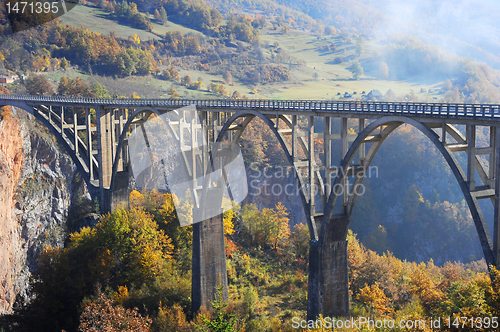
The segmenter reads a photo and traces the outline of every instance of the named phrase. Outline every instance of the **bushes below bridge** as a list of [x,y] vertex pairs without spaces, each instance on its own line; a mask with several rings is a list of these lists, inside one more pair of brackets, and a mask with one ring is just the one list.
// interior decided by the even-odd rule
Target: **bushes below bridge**
[[[67,248],[48,248],[40,255],[40,263],[32,278],[32,289],[36,297],[28,306],[16,309],[15,313],[0,320],[4,329],[16,326],[21,330],[56,331],[63,329],[67,331],[87,331],[84,327],[111,319],[106,313],[115,312],[115,316],[128,321],[139,329],[158,331],[167,328],[173,331],[195,331],[195,325],[203,325],[201,317],[214,317],[204,311],[194,318],[190,312],[191,229],[179,227],[174,206],[175,196],[154,192],[144,194],[133,191],[130,202],[131,210],[119,210],[102,218],[95,228],[85,228],[71,235]],[[279,205],[274,208],[261,211],[250,205],[225,214],[226,252],[228,271],[230,306],[224,310],[239,317],[238,327],[245,327],[245,331],[292,331],[292,317],[305,318],[307,297],[308,228],[301,224],[290,233],[286,209]],[[363,246],[350,231],[349,236],[349,272],[353,316],[393,319],[398,320],[409,316],[429,322],[430,317],[452,317],[459,314],[487,316],[497,315],[499,284],[490,285],[488,276],[481,272],[487,268],[482,262],[468,264],[448,263],[439,268],[432,262],[418,264],[399,260],[390,253],[379,255]],[[192,208],[185,202],[177,213],[185,213]]]

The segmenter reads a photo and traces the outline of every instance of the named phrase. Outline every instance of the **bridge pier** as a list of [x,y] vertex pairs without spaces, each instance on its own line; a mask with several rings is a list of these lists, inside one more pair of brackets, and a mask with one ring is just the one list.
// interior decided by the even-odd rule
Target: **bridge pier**
[[198,223],[193,224],[192,274],[192,312],[196,312],[203,306],[207,309],[211,307],[210,301],[214,301],[217,292],[215,287],[219,286],[223,286],[223,300],[227,301],[228,297],[227,290],[228,285],[223,224],[222,210],[220,215],[211,218]]
[[129,176],[130,176],[128,171],[124,171],[118,172],[114,175],[114,182],[112,187],[109,192],[109,199],[105,199],[105,201],[109,201],[110,206],[106,206],[107,210],[108,211],[112,212],[116,210],[121,207],[127,207],[129,202],[130,193],[129,186]]
[[97,154],[99,166],[99,179],[100,207],[102,211],[111,211],[111,193],[109,193],[109,189],[111,182],[113,163],[113,154],[114,142],[112,133],[113,131],[113,124],[112,109],[99,106],[96,108],[96,112],[97,142],[98,140],[97,149]]
[[322,243],[311,239],[309,247],[309,278],[308,293],[307,316],[307,320],[316,320],[321,313],[325,317],[350,317],[348,269],[347,240],[341,241],[333,241]]

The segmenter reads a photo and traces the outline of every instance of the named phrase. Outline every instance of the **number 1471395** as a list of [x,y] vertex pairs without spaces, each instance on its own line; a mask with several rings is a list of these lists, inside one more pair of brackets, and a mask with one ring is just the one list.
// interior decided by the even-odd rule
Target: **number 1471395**
[[496,329],[499,325],[498,321],[498,317],[449,317],[444,319],[444,322],[449,329],[453,327],[462,329],[463,328],[470,328],[474,329],[491,328]]
[[54,14],[58,13],[59,8],[58,7],[58,2],[27,2],[22,1],[18,2],[7,2],[5,3],[8,14],[14,13],[15,14],[39,14],[43,13],[46,14],[50,13]]

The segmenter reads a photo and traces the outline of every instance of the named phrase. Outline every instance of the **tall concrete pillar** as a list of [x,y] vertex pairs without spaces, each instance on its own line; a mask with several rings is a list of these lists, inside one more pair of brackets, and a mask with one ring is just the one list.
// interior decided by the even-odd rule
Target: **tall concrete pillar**
[[491,145],[494,149],[495,153],[490,156],[490,165],[494,165],[494,167],[490,167],[490,174],[495,174],[489,178],[493,178],[492,184],[494,187],[495,192],[494,201],[494,225],[493,252],[495,264],[497,268],[500,268],[500,128],[494,127],[490,127],[490,131],[495,133],[490,135]]
[[112,109],[101,108],[100,115],[100,132],[101,140],[102,158],[102,162],[99,166],[102,173],[103,188],[109,188],[111,182],[113,162],[113,147],[114,143],[112,139]]
[[326,243],[321,243],[312,239],[309,248],[310,252],[309,257],[309,284],[307,316],[307,320],[316,320],[321,313],[325,317],[350,317],[348,269],[347,241],[329,241]]
[[112,136],[112,123],[111,110],[98,106],[96,108],[96,112],[97,120],[96,118],[97,135],[98,145],[97,143],[99,170],[99,185],[100,207],[102,212],[107,212],[111,211],[111,196],[109,189],[112,175],[113,155],[112,151],[113,147]]
[[227,291],[227,273],[223,227],[223,215],[221,214],[193,225],[192,270],[192,311],[197,312],[202,305],[208,309],[211,307],[210,301],[213,302],[217,293],[215,286],[223,285],[223,298],[226,302],[228,298]]
[[116,172],[114,181],[113,186],[110,190],[110,200],[111,204],[110,208],[110,212],[114,211],[121,207],[128,207],[129,203],[130,192],[129,187],[129,172],[127,171]]

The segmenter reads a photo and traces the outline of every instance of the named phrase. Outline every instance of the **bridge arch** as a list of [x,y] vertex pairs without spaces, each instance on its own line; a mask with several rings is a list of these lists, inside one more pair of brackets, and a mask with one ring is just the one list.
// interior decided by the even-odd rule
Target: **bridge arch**
[[[86,171],[84,166],[73,149],[69,145],[68,143],[57,130],[52,123],[45,118],[38,109],[25,103],[21,101],[15,100],[5,100],[4,105],[0,105],[0,106],[10,106],[21,109],[27,112],[33,116],[39,121],[46,127],[50,130],[60,144],[64,147],[65,151],[70,157],[76,166],[79,172],[89,188],[93,188],[89,175]],[[92,161],[96,162],[95,160]]]
[[35,117],[37,112],[35,110],[32,106],[29,106],[25,103],[17,101],[11,100],[4,106],[10,106],[20,108],[26,111]]
[[[238,129],[234,138],[234,143],[236,144],[240,141],[241,136],[248,125],[253,119],[258,118],[262,120],[269,128],[277,139],[280,145],[283,150],[290,165],[294,166],[294,161],[289,148],[284,137],[277,128],[275,123],[268,117],[261,113],[256,111],[248,110],[249,111],[239,112],[230,117],[223,126],[217,138],[216,142],[221,142],[226,134],[230,131],[231,126],[240,118],[245,118]],[[311,216],[310,211],[307,207],[308,203],[303,190],[299,190],[299,194],[303,205],[311,239],[316,239],[318,235],[318,231],[313,216]],[[293,167],[295,174],[299,180],[299,186],[303,187],[304,185],[303,181],[301,181],[301,176],[295,167]],[[280,116],[280,119],[284,120],[284,123],[291,128],[291,121],[284,116]],[[302,139],[300,142],[301,147],[305,153],[307,148]]]
[[[157,109],[153,107],[142,107],[136,108],[132,114],[128,118],[124,126],[119,138],[115,156],[113,158],[112,174],[110,183],[109,194],[111,197],[111,203],[115,204],[113,197],[113,194],[117,188],[116,187],[118,168],[121,158],[124,158],[124,145],[125,139],[128,134],[130,128],[137,116],[145,114],[145,116],[141,122],[141,124],[148,120],[150,116],[154,114],[160,118],[163,123],[168,129],[172,136],[178,141],[179,139],[171,125],[160,116],[166,113],[162,112]],[[184,161],[184,167],[188,168],[187,161],[183,159]],[[176,110],[166,111],[169,112],[173,112],[178,114]]]
[[[362,183],[365,173],[378,149],[388,136],[396,129],[403,124],[410,124],[424,134],[435,145],[447,162],[459,184],[472,216],[485,258],[487,265],[495,265],[495,261],[492,242],[480,207],[477,200],[472,194],[462,169],[452,152],[445,145],[440,138],[430,127],[423,123],[407,117],[392,116],[378,119],[371,123],[360,133],[352,144],[342,162],[340,167],[342,171],[341,176],[336,178],[327,204],[325,208],[325,221],[322,225],[318,240],[322,243],[327,240],[340,241],[345,240],[350,221],[358,194],[355,190],[343,198],[342,207],[345,218],[340,220],[333,218],[333,210],[338,199],[341,195],[333,189],[345,184],[349,174],[347,170],[359,148],[370,137],[378,136],[367,153],[363,167],[365,171],[357,172],[352,188],[356,188]],[[454,127],[449,126],[446,130],[458,141],[465,139]],[[379,128],[379,135],[372,134]],[[481,167],[479,171],[480,175],[485,170]]]

